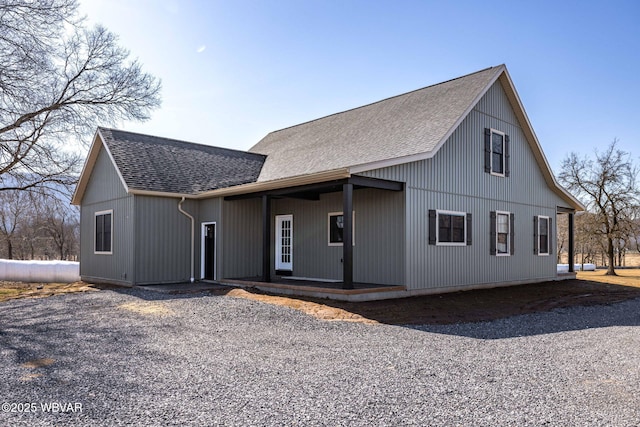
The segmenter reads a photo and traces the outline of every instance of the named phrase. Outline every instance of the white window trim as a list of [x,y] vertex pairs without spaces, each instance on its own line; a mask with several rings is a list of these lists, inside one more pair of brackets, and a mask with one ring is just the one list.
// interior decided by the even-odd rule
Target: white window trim
[[217,225],[215,221],[211,222],[202,222],[201,225],[201,272],[200,279],[204,279],[205,271],[205,234],[207,225],[214,225],[215,227],[214,255],[214,263],[213,267],[214,271],[214,279],[212,280],[217,280],[217,244],[218,230]]
[[[436,246],[467,246],[467,213],[463,212],[452,211],[444,210],[436,210]],[[440,242],[439,229],[439,214],[449,215],[462,216],[464,225],[464,233],[463,231],[464,241],[462,242]]]
[[[113,227],[113,209],[108,210],[98,211],[94,213],[93,230],[93,244],[94,254],[99,255],[113,255],[113,236],[114,232]],[[111,251],[96,251],[96,236],[97,232],[96,227],[96,218],[101,215],[105,215],[110,213],[111,217],[111,228],[110,245]]]
[[[551,243],[551,239],[549,225],[549,221],[550,217],[546,216],[543,216],[539,215],[538,218],[538,226],[537,235],[538,243],[537,241],[538,252],[537,256],[548,256],[550,255],[549,251]],[[545,253],[541,252],[540,247],[541,247],[540,242],[541,235],[540,230],[540,220],[542,219],[546,219],[547,221],[547,252]]]
[[[506,141],[506,134],[503,132],[496,129],[491,128],[490,131],[491,132],[490,139],[491,143],[490,170],[490,174],[496,176],[501,177],[505,177],[506,161],[505,149]],[[494,172],[493,167],[493,135],[494,133],[502,135],[503,139],[503,151],[502,155],[503,161],[503,172],[501,173]]]
[[[327,238],[328,246],[343,246],[343,242],[335,243],[331,243],[331,216],[344,215],[342,211],[338,212],[329,212],[327,216]],[[352,246],[355,246],[355,209],[352,213]]]
[[[496,256],[511,256],[511,232],[512,234],[511,225],[511,212],[501,211],[496,211],[496,228],[495,232],[496,236]],[[498,222],[498,216],[502,214],[507,216],[507,223],[509,230],[507,236],[507,244],[506,253],[500,253],[498,250]]]

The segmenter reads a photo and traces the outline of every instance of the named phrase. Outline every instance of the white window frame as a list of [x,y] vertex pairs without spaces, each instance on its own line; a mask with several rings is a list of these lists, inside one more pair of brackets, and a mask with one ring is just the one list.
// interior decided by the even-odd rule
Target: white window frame
[[[93,244],[94,254],[99,255],[113,255],[113,236],[114,232],[113,227],[113,220],[114,216],[113,213],[113,209],[108,210],[98,211],[94,213],[93,230]],[[96,227],[96,220],[98,216],[106,215],[110,213],[111,222],[110,251],[96,251],[96,236],[97,232]]]
[[[467,213],[463,212],[443,210],[436,210],[436,246],[467,246]],[[441,214],[446,215],[459,216],[463,217],[464,231],[463,230],[464,242],[441,242],[439,233],[440,229],[439,222],[439,217]]]
[[[551,240],[549,223],[550,217],[548,216],[538,216],[538,226],[537,235],[538,243],[537,241],[538,249],[538,256],[550,256],[550,250]],[[547,252],[541,252],[541,237],[540,228],[542,219],[545,219],[547,222]]]
[[[340,211],[341,212],[329,212],[327,216],[327,238],[328,246],[343,246],[343,242],[339,242],[331,243],[331,217],[340,215],[344,216],[344,212]],[[355,246],[355,209],[352,213],[352,246]]]
[[[511,212],[501,211],[496,211],[496,231],[495,229],[496,237],[496,256],[511,256],[511,232],[512,234],[511,225]],[[500,215],[505,215],[507,218],[507,223],[508,229],[506,245],[506,253],[499,252],[498,239],[499,234],[498,229],[499,220],[498,219]]]
[[[506,155],[505,151],[506,143],[506,135],[504,132],[491,128],[490,131],[491,132],[490,139],[491,146],[490,167],[490,174],[496,176],[505,177],[506,163]],[[495,172],[493,166],[493,154],[494,156],[493,147],[493,135],[494,133],[502,136],[502,163],[503,169],[502,173]]]

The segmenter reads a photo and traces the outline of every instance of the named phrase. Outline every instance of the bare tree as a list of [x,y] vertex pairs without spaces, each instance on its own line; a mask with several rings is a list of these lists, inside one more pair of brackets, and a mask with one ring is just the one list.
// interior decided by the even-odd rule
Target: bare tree
[[42,192],[14,190],[0,192],[0,257],[5,257],[11,259],[77,259],[79,247],[79,211],[77,207],[70,205],[70,200],[59,192],[46,193]]
[[559,178],[562,183],[582,200],[589,212],[595,215],[597,227],[593,227],[592,233],[603,236],[606,240],[606,251],[608,262],[607,275],[616,275],[614,267],[615,263],[615,241],[628,238],[629,223],[635,221],[634,215],[638,212],[638,206],[640,202],[640,194],[636,181],[638,170],[634,165],[629,154],[616,148],[617,140],[614,140],[603,153],[596,151],[594,159],[579,156],[573,152],[563,161],[562,168]]
[[94,131],[97,124],[114,124],[123,120],[147,120],[150,111],[160,106],[160,83],[155,77],[143,72],[139,63],[128,59],[129,51],[117,45],[117,37],[99,25],[89,30],[77,15],[78,5],[76,0],[0,0],[0,191],[29,189],[54,184],[73,185],[81,165],[77,143]]
[[30,206],[28,193],[13,190],[13,191],[0,192],[0,236],[4,241],[6,252],[7,259],[14,259],[14,248],[20,232],[24,225],[25,214]]
[[39,228],[47,239],[52,245],[57,254],[57,258],[61,260],[69,259],[78,245],[79,213],[78,208],[70,205],[68,200],[62,200],[58,198],[49,196],[50,197],[43,197],[43,208],[39,220]]
[[607,243],[602,231],[602,225],[597,215],[589,212],[580,212],[576,215],[575,228],[575,245],[580,256],[580,263],[584,266],[585,263],[597,263],[597,257],[606,255]]

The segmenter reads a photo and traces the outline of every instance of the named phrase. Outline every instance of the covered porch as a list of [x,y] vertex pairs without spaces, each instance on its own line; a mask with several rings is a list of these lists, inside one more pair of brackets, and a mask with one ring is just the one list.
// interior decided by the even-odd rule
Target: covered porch
[[[304,185],[229,196],[223,199],[228,202],[251,199],[260,199],[261,243],[261,275],[240,278],[224,278],[221,282],[255,286],[256,282],[263,288],[270,286],[275,289],[313,292],[318,291],[340,294],[378,292],[383,288],[389,288],[393,291],[404,290],[404,264],[401,260],[389,261],[397,270],[402,269],[393,280],[386,278],[381,284],[362,272],[380,268],[381,251],[388,245],[388,235],[379,232],[381,224],[399,220],[388,216],[393,215],[399,216],[401,223],[395,240],[404,239],[404,183],[359,176]],[[354,246],[358,252],[356,276],[361,275],[354,280]],[[358,221],[358,243],[355,241],[354,221]],[[354,191],[360,203],[354,215]],[[399,243],[395,249],[404,247]]]

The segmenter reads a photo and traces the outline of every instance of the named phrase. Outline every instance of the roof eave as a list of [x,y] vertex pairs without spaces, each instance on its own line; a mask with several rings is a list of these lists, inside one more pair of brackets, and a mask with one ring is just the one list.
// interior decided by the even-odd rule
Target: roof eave
[[260,181],[224,188],[206,191],[191,197],[198,199],[202,199],[252,193],[302,185],[311,184],[345,178],[349,178],[351,174],[347,167],[305,175],[302,175],[267,181]]
[[158,191],[148,190],[135,189],[131,189],[127,192],[132,195],[143,196],[159,197],[170,198],[176,198],[195,199],[198,197],[193,194],[183,193],[179,193]]

